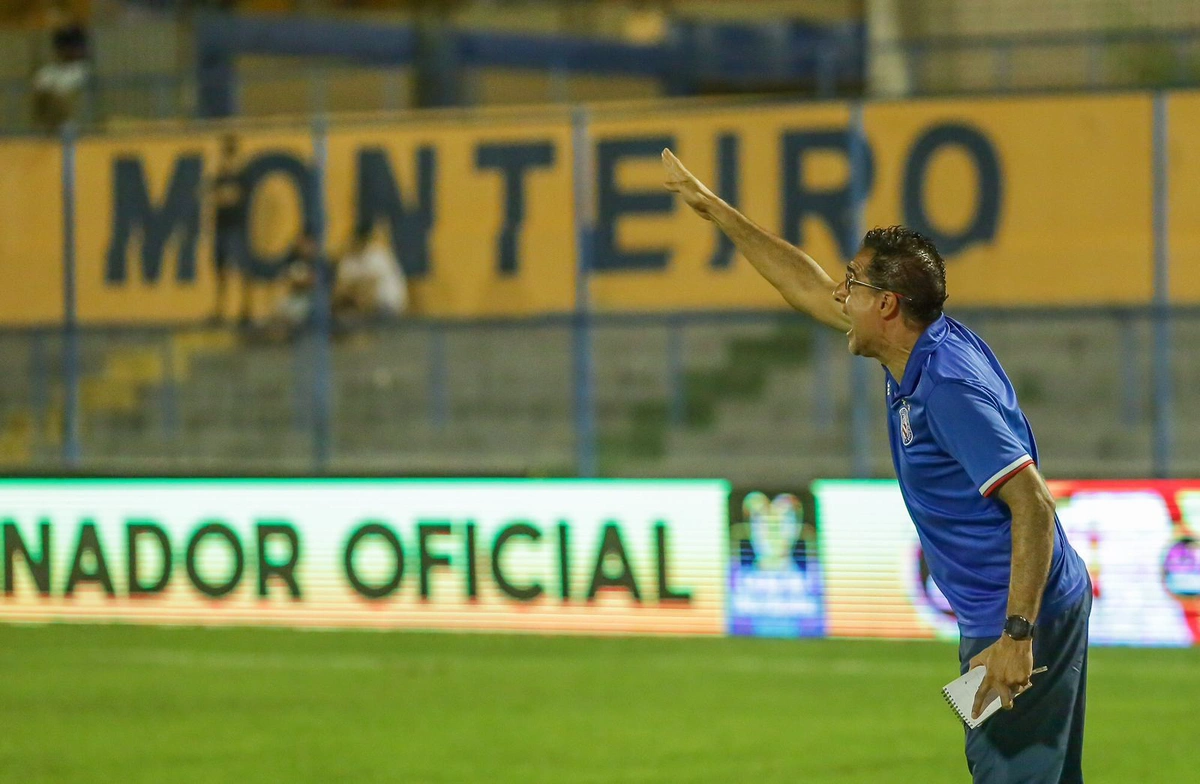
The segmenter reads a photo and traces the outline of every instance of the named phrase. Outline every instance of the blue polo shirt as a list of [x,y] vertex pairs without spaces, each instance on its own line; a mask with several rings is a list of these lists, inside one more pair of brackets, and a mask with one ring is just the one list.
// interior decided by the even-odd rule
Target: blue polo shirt
[[[1012,553],[1011,514],[995,492],[1009,478],[1038,459],[1033,433],[1017,402],[1015,391],[991,349],[975,334],[955,320],[943,316],[928,327],[915,345],[899,383],[885,367],[891,453],[904,500],[916,527],[930,573],[955,612],[962,637],[998,637],[1005,623]],[[1086,565],[1068,542],[1056,515],[1053,557],[1038,620],[1049,620],[1078,601],[1087,583]]]

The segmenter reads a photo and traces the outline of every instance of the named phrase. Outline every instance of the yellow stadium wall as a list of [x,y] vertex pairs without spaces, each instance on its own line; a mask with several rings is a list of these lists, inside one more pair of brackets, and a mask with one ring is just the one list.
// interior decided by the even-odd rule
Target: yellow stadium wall
[[[906,223],[931,233],[946,257],[952,305],[1053,306],[1149,303],[1153,289],[1152,98],[1130,95],[959,100],[868,104],[863,117],[870,169],[866,224]],[[806,248],[836,276],[855,245],[848,234],[850,108],[836,103],[750,108],[716,108],[664,102],[631,108],[595,110],[591,124],[596,229],[591,305],[605,311],[782,308],[778,295],[706,225],[662,189],[658,151],[669,145],[698,174],[758,222]],[[386,229],[410,277],[417,312],[444,317],[527,315],[572,310],[576,261],[571,126],[566,114],[519,120],[500,114],[432,115],[410,122],[331,128],[326,189],[329,252],[338,253],[357,221],[369,220]],[[209,312],[213,290],[211,220],[207,184],[216,168],[219,132],[86,139],[77,146],[76,243],[79,315],[85,323],[189,320]],[[62,316],[61,154],[54,143],[0,143],[0,205],[8,225],[22,227],[0,238],[0,269],[16,286],[0,296],[6,324],[50,323]],[[275,269],[316,203],[307,185],[314,147],[308,130],[241,132],[243,155],[257,176],[251,207],[251,245],[261,268]],[[1190,184],[1200,163],[1200,140],[1187,131],[1200,117],[1200,94],[1178,93],[1169,97],[1171,296],[1177,302],[1200,302],[1199,192]]]

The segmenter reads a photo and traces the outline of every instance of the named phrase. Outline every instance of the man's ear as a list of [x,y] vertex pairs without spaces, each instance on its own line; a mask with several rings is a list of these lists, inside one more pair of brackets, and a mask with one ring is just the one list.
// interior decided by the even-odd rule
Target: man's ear
[[885,320],[889,320],[901,317],[902,313],[899,298],[894,294],[888,291],[887,295],[879,298],[881,315]]

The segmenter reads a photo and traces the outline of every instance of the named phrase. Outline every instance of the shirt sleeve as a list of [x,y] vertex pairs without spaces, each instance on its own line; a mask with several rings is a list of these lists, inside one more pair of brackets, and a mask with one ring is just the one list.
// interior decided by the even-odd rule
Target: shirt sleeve
[[986,392],[967,383],[944,382],[935,387],[926,402],[926,417],[935,441],[963,466],[982,496],[989,496],[1009,479],[1025,467],[1034,463],[1025,444],[1019,439],[1005,419],[997,402]]

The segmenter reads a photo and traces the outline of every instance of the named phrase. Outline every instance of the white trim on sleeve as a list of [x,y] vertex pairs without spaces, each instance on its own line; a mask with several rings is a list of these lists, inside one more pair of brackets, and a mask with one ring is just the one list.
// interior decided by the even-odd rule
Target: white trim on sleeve
[[993,489],[1017,469],[1034,462],[1032,458],[1027,454],[1025,454],[1010,463],[990,477],[979,489],[979,493],[983,496],[987,496]]

